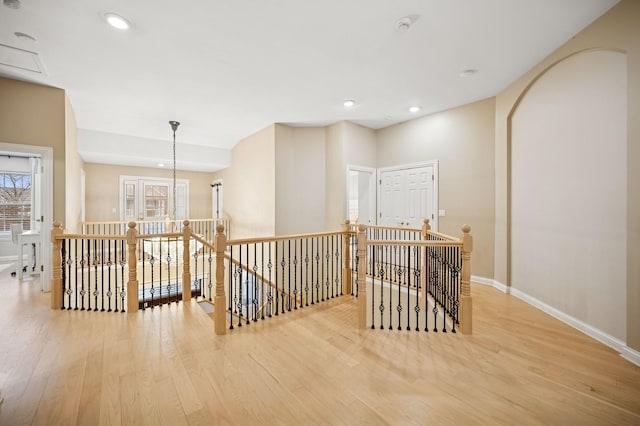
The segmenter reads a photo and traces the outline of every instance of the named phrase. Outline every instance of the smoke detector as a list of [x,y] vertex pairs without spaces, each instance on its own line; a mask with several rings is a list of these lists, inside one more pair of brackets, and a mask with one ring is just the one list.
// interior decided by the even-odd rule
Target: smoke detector
[[4,5],[9,8],[14,9],[19,9],[21,6],[21,4],[19,0],[3,0]]
[[402,18],[401,18],[396,21],[395,28],[397,32],[408,32],[413,22],[412,21],[410,17],[404,17]]

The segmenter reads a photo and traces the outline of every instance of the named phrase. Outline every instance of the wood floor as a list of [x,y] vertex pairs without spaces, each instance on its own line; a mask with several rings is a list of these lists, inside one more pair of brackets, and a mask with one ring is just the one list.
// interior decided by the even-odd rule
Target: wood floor
[[67,425],[296,424],[452,424],[525,425],[529,424],[596,425],[640,425],[640,369],[604,346],[522,302],[488,287],[474,285],[474,332],[473,336],[355,329],[354,302],[348,297],[242,328],[223,336],[214,336],[212,319],[194,302],[149,310],[132,315],[49,310],[49,295],[40,293],[38,280],[10,278],[8,265],[0,265],[0,397],[5,398],[0,408],[0,425]]

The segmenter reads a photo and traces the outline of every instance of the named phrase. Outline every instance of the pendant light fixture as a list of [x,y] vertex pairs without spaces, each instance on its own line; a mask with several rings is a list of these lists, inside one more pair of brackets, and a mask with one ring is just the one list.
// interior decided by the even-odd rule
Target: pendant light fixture
[[176,211],[176,152],[176,131],[180,123],[173,120],[169,122],[173,132],[173,146],[172,144],[173,150],[173,193],[172,214],[171,218],[173,221],[173,227],[176,227],[176,218],[177,220]]

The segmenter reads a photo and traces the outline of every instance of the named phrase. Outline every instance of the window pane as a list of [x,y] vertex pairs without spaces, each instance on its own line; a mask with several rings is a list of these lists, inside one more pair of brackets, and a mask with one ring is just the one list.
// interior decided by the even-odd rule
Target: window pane
[[31,175],[26,173],[4,172],[0,172],[0,231],[9,232],[11,224],[16,223],[22,223],[23,229],[29,230],[31,222]]

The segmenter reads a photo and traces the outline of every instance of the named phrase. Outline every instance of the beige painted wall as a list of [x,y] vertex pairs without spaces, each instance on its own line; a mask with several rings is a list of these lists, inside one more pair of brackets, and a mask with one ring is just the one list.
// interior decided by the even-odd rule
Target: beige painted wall
[[67,232],[76,233],[80,230],[78,224],[81,218],[81,173],[84,163],[78,152],[77,135],[77,125],[74,111],[68,97],[65,95],[65,178],[66,197],[65,208],[66,206],[64,223]]
[[271,125],[242,140],[233,148],[232,153],[231,167],[214,174],[214,179],[223,179],[224,213],[232,219],[231,233],[232,238],[271,236],[275,235],[275,202],[276,198],[275,181],[275,125]]
[[275,188],[276,194],[275,235],[287,235],[320,232],[324,231],[325,215],[325,128],[296,128],[279,124],[275,125]]
[[484,100],[420,118],[378,131],[378,141],[377,160],[378,167],[387,167],[433,160],[439,160],[439,209],[446,209],[446,217],[439,217],[439,231],[454,236],[461,235],[461,227],[465,224],[470,225],[474,239],[474,250],[472,256],[472,275],[493,279],[494,251],[494,154],[493,150],[494,138],[494,98]]
[[514,113],[512,121],[511,225],[512,235],[512,287],[584,322],[622,341],[626,340],[626,268],[620,268],[620,259],[626,259],[626,56],[619,52],[599,50],[574,55],[554,66],[531,87]]
[[347,217],[346,202],[346,155],[344,143],[344,134],[345,122],[340,122],[326,128],[325,155],[325,180],[326,184],[325,231],[338,231],[342,229],[341,225]]
[[363,127],[357,124],[349,122],[344,122],[343,127],[346,158],[347,165],[373,168],[377,168],[377,133],[375,130]]
[[54,190],[53,201],[54,219],[62,222],[66,219],[65,196],[65,94],[63,90],[0,77],[0,141],[7,143],[52,147],[54,167],[53,174],[54,180],[53,184]]
[[637,166],[640,162],[640,108],[640,24],[640,2],[632,0],[622,0],[621,2],[533,68],[496,97],[495,134],[495,159],[496,169],[495,192],[496,196],[495,241],[495,280],[510,285],[509,268],[509,257],[510,253],[508,220],[509,206],[510,145],[509,115],[528,86],[547,69],[555,63],[577,52],[587,49],[609,48],[623,50],[627,55],[627,183],[627,253],[626,257],[627,283],[626,287],[627,297],[626,341],[628,346],[636,350],[640,350],[640,185],[640,170]]
[[[90,163],[85,163],[84,168],[86,175],[86,221],[116,221],[120,220],[119,179],[121,175],[151,177],[172,178],[172,169],[119,166]],[[189,217],[193,219],[212,218],[212,194],[211,183],[213,179],[213,173],[188,172],[177,170],[176,179],[189,179]]]

